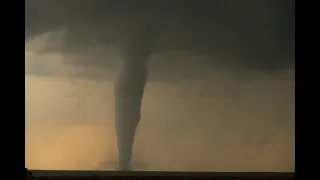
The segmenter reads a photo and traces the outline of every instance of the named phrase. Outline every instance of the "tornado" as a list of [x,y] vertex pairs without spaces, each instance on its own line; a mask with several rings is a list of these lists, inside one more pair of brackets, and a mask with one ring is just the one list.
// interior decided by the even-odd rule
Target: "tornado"
[[114,90],[115,94],[115,125],[117,141],[118,155],[118,170],[125,171],[130,170],[130,165],[136,130],[141,117],[141,108],[145,85],[147,81],[148,74],[147,63],[153,49],[158,30],[155,25],[156,24],[149,22],[145,22],[135,30],[120,49],[120,53],[119,72],[115,82]]

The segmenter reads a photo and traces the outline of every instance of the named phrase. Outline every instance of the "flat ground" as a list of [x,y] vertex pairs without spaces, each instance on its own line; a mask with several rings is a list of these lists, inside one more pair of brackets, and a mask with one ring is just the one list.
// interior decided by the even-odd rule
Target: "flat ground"
[[225,173],[203,172],[173,172],[151,171],[127,171],[129,172],[121,171],[47,171],[35,170],[31,171],[34,175],[29,179],[48,180],[84,180],[119,180],[130,179],[132,180],[137,179],[141,179],[145,180],[150,179],[156,180],[165,179],[174,179],[178,180],[189,179],[189,180],[194,179],[213,179],[218,180],[235,179],[264,180],[262,179],[275,180],[277,179],[282,180],[290,180],[295,179],[295,173]]

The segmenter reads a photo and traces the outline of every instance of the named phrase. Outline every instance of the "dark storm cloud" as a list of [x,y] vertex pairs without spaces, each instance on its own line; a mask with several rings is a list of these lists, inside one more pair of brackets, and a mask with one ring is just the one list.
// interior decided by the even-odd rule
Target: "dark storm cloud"
[[[128,46],[128,39],[132,39],[137,31],[150,22],[149,18],[155,18],[153,25],[160,31],[155,37],[155,45],[153,52],[158,54],[163,52],[180,50],[192,53],[208,55],[207,62],[212,65],[218,62],[229,66],[262,70],[271,70],[291,67],[294,63],[294,0],[244,0],[240,1],[234,0],[176,0],[172,1],[166,0],[155,0],[151,1],[141,0],[130,1],[126,0],[93,0],[89,1],[81,0],[55,0],[26,0],[25,29],[27,33],[26,39],[45,32],[50,32],[61,29],[65,30],[62,46],[51,48],[67,53],[84,53],[83,49],[89,49],[93,41],[103,46],[113,45],[120,47]],[[97,66],[106,66],[107,60],[103,58],[75,59],[73,63]],[[169,67],[171,62],[165,58],[157,61],[161,61]],[[183,65],[187,66],[193,63],[186,60]]]
[[[118,123],[117,134],[123,144],[119,151],[122,155],[126,170],[130,161],[135,129],[140,119],[140,106],[147,79],[154,82],[148,83],[144,100],[145,107],[158,106],[154,109],[161,110],[157,116],[153,111],[147,119],[143,114],[144,123],[159,123],[168,122],[159,133],[162,143],[152,140],[151,157],[157,156],[152,148],[159,144],[160,150],[163,143],[170,142],[168,147],[172,148],[177,142],[189,140],[192,135],[187,135],[183,132],[204,132],[194,141],[202,143],[216,151],[219,145],[211,144],[214,137],[225,140],[230,133],[242,128],[244,133],[231,135],[238,138],[242,146],[249,146],[255,149],[264,149],[272,144],[272,138],[277,139],[283,137],[272,132],[283,131],[287,136],[288,130],[277,130],[285,126],[292,131],[294,124],[293,112],[294,106],[293,98],[294,90],[294,36],[293,1],[285,0],[136,0],[26,0],[26,40],[30,40],[27,44],[34,56],[29,58],[28,63],[36,62],[36,66],[30,65],[30,73],[40,68],[45,68],[63,73],[70,70],[85,71],[81,76],[89,77],[96,81],[98,76],[109,80],[109,74],[117,75],[114,86],[113,94],[115,99],[113,107],[115,112],[113,119]],[[148,99],[148,92],[163,92],[161,98],[156,94]],[[164,98],[170,99],[163,107],[159,106]],[[212,130],[220,124],[225,124],[223,127]],[[182,139],[173,141],[172,138],[178,136]],[[34,48],[31,42],[41,44]],[[191,156],[187,151],[183,159]],[[230,117],[218,116],[218,112]],[[44,33],[47,38],[38,38]],[[285,149],[292,149],[291,146],[285,145]],[[151,87],[158,83],[162,85],[158,87]],[[173,115],[171,119],[162,115]],[[88,90],[90,95],[97,93]],[[155,131],[158,127],[154,128],[146,128]],[[214,112],[209,115],[201,115],[210,112]],[[96,118],[90,117],[91,122]],[[164,160],[169,157],[161,156]],[[70,66],[66,68],[66,61]],[[217,124],[212,123],[220,119]],[[225,147],[220,150],[226,152]],[[114,50],[115,53],[107,53]],[[176,151],[181,155],[181,151]]]

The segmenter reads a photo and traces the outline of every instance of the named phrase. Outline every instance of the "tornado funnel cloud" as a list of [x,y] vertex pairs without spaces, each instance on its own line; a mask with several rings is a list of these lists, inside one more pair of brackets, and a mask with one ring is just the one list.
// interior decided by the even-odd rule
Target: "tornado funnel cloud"
[[120,73],[118,79],[115,84],[115,125],[117,138],[118,152],[118,161],[120,170],[128,170],[131,158],[134,139],[136,129],[140,120],[140,110],[143,93],[145,84],[147,77],[147,69],[143,64],[139,64],[144,67],[136,68],[125,64],[122,66],[127,66]]
[[141,107],[145,84],[146,84],[148,74],[147,63],[151,53],[155,36],[154,31],[148,28],[143,28],[143,30],[136,33],[132,37],[121,49],[120,68],[118,76],[115,82],[115,125],[117,140],[119,170],[129,170],[130,160],[131,160],[135,134],[137,127],[141,117]]

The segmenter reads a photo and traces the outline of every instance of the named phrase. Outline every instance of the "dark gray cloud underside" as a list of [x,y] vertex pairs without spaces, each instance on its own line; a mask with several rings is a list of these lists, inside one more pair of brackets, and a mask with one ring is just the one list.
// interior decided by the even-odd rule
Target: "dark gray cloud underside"
[[[163,52],[177,50],[183,50],[195,53],[211,55],[214,59],[243,68],[264,69],[275,69],[291,67],[294,63],[294,0],[288,0],[245,0],[241,1],[233,0],[177,0],[173,1],[165,0],[155,0],[151,1],[141,0],[132,1],[124,0],[93,0],[89,1],[81,0],[26,0],[26,39],[44,32],[52,31],[62,28],[67,30],[62,47],[59,47],[62,52],[80,52],[81,48],[90,46],[90,40],[94,39],[103,45],[115,45],[121,48],[127,46],[127,40],[132,38],[135,31],[144,27],[146,23],[150,22],[149,18],[156,17],[153,23],[160,29],[155,42],[154,52]],[[79,59],[74,63],[98,66],[104,63],[104,59],[97,59],[83,60]]]

